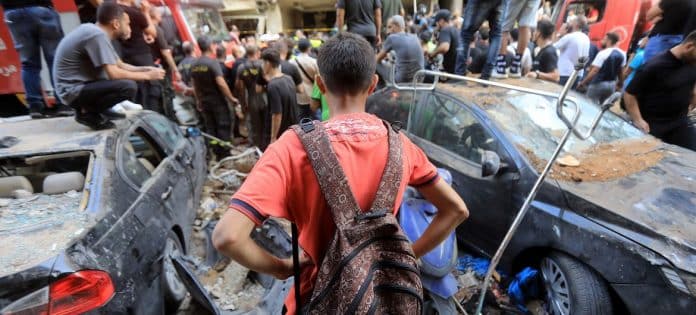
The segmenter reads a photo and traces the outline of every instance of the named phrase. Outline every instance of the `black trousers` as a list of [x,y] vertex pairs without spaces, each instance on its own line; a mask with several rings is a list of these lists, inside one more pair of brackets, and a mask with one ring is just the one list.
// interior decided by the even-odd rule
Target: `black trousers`
[[[143,106],[144,109],[155,111],[161,114],[165,114],[162,98],[162,86],[160,81],[139,81],[137,94],[135,98],[135,102]],[[148,52],[149,53],[135,54],[137,55],[124,56],[124,60],[128,63],[135,66],[154,66],[154,62],[152,54]]]
[[650,134],[668,143],[680,146],[692,150],[696,151],[696,126],[690,125],[689,120],[685,118],[671,122],[649,122],[650,130]]
[[[201,100],[202,113],[201,112],[204,123],[205,132],[218,138],[224,141],[231,141],[231,130],[233,122],[233,117],[226,102],[222,99],[218,100],[214,99]],[[227,150],[219,146],[215,147],[216,155],[221,156],[225,156],[229,154]]]
[[137,86],[135,82],[130,80],[104,80],[87,83],[81,90],[78,97],[69,105],[77,110],[83,109],[90,113],[100,113],[125,100],[133,100],[136,94]]

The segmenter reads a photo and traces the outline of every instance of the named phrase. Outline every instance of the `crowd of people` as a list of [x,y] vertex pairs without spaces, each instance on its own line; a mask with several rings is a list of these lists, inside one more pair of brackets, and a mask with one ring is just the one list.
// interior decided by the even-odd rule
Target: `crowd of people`
[[[175,90],[193,104],[206,132],[224,141],[240,137],[264,149],[291,125],[305,118],[327,119],[329,115],[321,87],[316,84],[318,49],[329,36],[319,33],[306,36],[301,29],[289,36],[283,34],[241,37],[238,27],[231,26],[228,39],[220,41],[202,36],[193,43],[172,43],[173,29],[163,23],[161,8],[151,6],[148,1],[122,0],[76,0],[82,25],[64,37],[57,14],[52,8],[51,0],[2,0],[7,19],[20,21],[9,26],[22,58],[22,74],[31,116],[35,118],[74,115],[77,121],[94,129],[110,128],[112,120],[124,117],[113,105],[122,103],[155,111],[177,120],[173,105]],[[345,29],[366,39],[375,51],[375,60],[394,67],[394,77],[383,75],[383,81],[410,82],[421,68],[461,75],[477,74],[484,80],[527,77],[565,84],[579,60],[586,56],[589,60],[573,87],[599,104],[616,91],[628,91],[622,104],[638,127],[667,141],[693,148],[693,142],[683,142],[684,136],[666,136],[675,130],[664,126],[676,124],[686,131],[685,116],[693,102],[685,91],[679,102],[680,124],[670,119],[668,124],[653,108],[646,91],[630,87],[643,81],[650,59],[663,60],[673,47],[686,47],[686,53],[671,53],[687,74],[674,88],[692,91],[693,83],[690,37],[696,14],[696,7],[688,0],[661,0],[647,14],[655,26],[628,53],[619,47],[620,42],[629,40],[614,32],[606,33],[598,48],[589,39],[589,24],[597,21],[600,12],[592,3],[570,10],[563,25],[557,30],[550,18],[550,2],[538,0],[468,0],[459,14],[433,6],[428,14],[423,6],[413,15],[407,15],[400,0],[341,1],[337,2],[337,30]],[[50,108],[44,104],[38,76],[41,66],[38,47],[43,48],[59,104]],[[22,18],[23,13],[44,18],[40,22]],[[175,63],[174,50],[183,51],[184,57]],[[194,56],[196,44],[201,53]]]
[[[367,0],[338,5],[339,27],[345,19],[349,31],[363,36],[377,48],[376,43],[384,42],[376,57],[377,63],[394,56],[395,77],[391,79],[397,82],[413,82],[415,73],[422,69],[436,70],[459,75],[478,74],[483,80],[529,77],[565,85],[581,59],[586,62],[572,88],[582,93],[599,105],[617,91],[626,92],[621,104],[634,124],[641,129],[667,142],[696,150],[696,127],[689,124],[687,115],[696,105],[695,37],[696,25],[696,4],[687,0],[659,0],[647,13],[647,19],[655,25],[627,52],[619,47],[620,42],[630,42],[631,38],[621,38],[619,32],[607,32],[597,47],[589,38],[590,24],[597,22],[600,14],[598,7],[592,3],[570,9],[562,26],[557,30],[550,17],[550,2],[538,0],[494,0],[490,1],[468,0],[460,16],[447,10],[434,8],[428,15],[423,8],[415,17],[399,14],[387,17],[381,9],[401,1]],[[649,87],[644,82],[660,81],[657,77],[643,78],[659,73],[667,77],[678,76],[680,79],[664,80]],[[386,34],[380,35],[379,28],[382,20],[386,21]],[[420,43],[421,51],[414,53]],[[432,78],[424,77],[415,79],[427,80]]]

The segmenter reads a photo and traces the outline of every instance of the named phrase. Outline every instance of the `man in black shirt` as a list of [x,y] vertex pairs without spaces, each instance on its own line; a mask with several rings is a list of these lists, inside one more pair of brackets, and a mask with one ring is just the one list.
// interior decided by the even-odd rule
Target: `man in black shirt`
[[539,48],[538,53],[534,54],[533,59],[532,70],[526,75],[529,77],[554,82],[559,82],[560,76],[558,68],[558,54],[556,49],[553,45],[554,26],[550,21],[542,20],[537,23],[537,29],[535,33],[535,43]]
[[336,5],[337,9],[337,24],[339,32],[343,30],[344,22],[348,27],[348,31],[362,36],[375,48],[381,44],[382,11],[381,10],[382,4],[380,0],[353,0],[349,1],[343,0],[338,0]]
[[80,23],[97,23],[97,9],[104,0],[75,0],[75,3],[78,9],[78,13],[80,21]]
[[[154,95],[151,98],[154,105],[151,107],[156,109],[157,112],[164,114],[173,121],[176,121],[176,118],[173,107],[173,102],[174,92],[172,86],[173,81],[180,81],[181,77],[173,58],[172,50],[166,38],[165,32],[160,26],[162,19],[162,7],[152,7],[149,12],[150,17],[157,31],[157,34],[150,46],[154,61],[162,66],[166,73],[165,79],[158,82],[159,91],[161,92],[160,96]],[[158,89],[154,88],[150,93],[156,93]]]
[[268,142],[263,144],[263,151],[270,144],[276,141],[280,135],[292,125],[298,122],[297,121],[296,86],[291,78],[280,71],[281,63],[280,54],[277,50],[272,48],[264,51],[261,56],[263,63],[264,80],[268,82],[265,88],[267,96],[269,113],[266,120],[267,128]]
[[237,72],[237,78],[235,88],[242,104],[242,108],[248,123],[249,137],[252,143],[257,146],[261,147],[265,140],[264,136],[266,128],[265,124],[267,112],[266,103],[262,92],[257,91],[256,84],[263,73],[262,64],[258,47],[254,45],[246,45],[246,58],[240,65]]
[[438,32],[437,37],[438,46],[434,51],[429,54],[429,58],[433,58],[439,54],[443,54],[443,67],[445,72],[454,74],[456,65],[457,53],[456,49],[459,44],[459,35],[455,27],[453,27],[450,23],[451,14],[449,10],[443,9],[437,12],[434,18],[436,23],[436,28]]
[[196,59],[194,55],[194,47],[192,43],[186,40],[182,45],[182,50],[185,56],[179,63],[177,67],[181,75],[181,79],[186,85],[190,86],[192,85],[191,80],[191,68]]
[[[230,141],[233,116],[229,104],[234,104],[238,103],[237,99],[233,97],[223,77],[223,74],[218,61],[208,57],[212,52],[211,48],[212,44],[209,38],[205,36],[198,37],[198,45],[202,52],[202,56],[191,66],[191,74],[197,103],[197,107],[203,118],[206,132],[224,141]],[[217,146],[215,151],[218,158],[228,155],[230,153],[221,146]]]
[[687,117],[691,104],[695,104],[694,97],[696,90],[696,30],[687,36],[682,43],[667,51],[654,57],[638,71],[627,88],[624,97],[626,108],[634,124],[639,128],[669,143],[696,150],[696,128],[690,126]]
[[[150,5],[148,1],[141,1],[139,9],[135,4],[135,0],[118,0],[117,2],[124,10],[128,15],[130,19],[131,35],[127,40],[120,40],[120,50],[122,55],[122,59],[127,63],[136,66],[154,66],[154,61],[150,46],[146,41],[146,36],[151,42],[156,37],[157,33],[156,28],[149,15]],[[143,81],[138,83],[138,91],[136,97],[136,102],[140,104],[146,109],[160,111],[161,88],[158,81]]]
[[655,24],[650,32],[649,39],[644,51],[644,59],[646,62],[656,55],[669,49],[680,43],[686,34],[694,30],[684,30],[685,25],[688,25],[690,21],[696,13],[696,2],[693,0],[660,0],[658,4],[651,7],[647,14],[647,19],[652,20],[658,17],[661,18]]

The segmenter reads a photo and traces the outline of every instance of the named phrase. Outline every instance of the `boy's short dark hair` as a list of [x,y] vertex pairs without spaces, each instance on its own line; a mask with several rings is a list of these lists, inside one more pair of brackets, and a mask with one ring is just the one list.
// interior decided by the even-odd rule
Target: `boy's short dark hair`
[[539,32],[542,38],[547,39],[551,38],[555,30],[555,27],[552,22],[542,19],[537,23],[537,27],[536,31]]
[[320,75],[328,90],[335,94],[345,94],[354,95],[367,89],[370,85],[376,69],[376,61],[374,57],[374,50],[370,44],[362,37],[358,35],[346,32],[342,32],[326,41],[320,49],[320,53],[317,60]]
[[277,68],[280,64],[281,59],[280,58],[280,53],[277,49],[273,48],[268,48],[263,51],[261,55],[261,59],[265,61],[270,63],[274,68]]
[[97,12],[97,20],[99,24],[106,25],[110,24],[114,20],[120,19],[125,13],[124,9],[114,1],[112,2],[104,2],[98,7]]
[[619,38],[618,34],[611,32],[610,32],[606,34],[607,39],[610,41],[611,41],[612,45],[614,45],[619,42]]
[[185,41],[182,45],[182,47],[183,53],[187,56],[192,54],[194,50],[193,44],[191,42],[187,41]]

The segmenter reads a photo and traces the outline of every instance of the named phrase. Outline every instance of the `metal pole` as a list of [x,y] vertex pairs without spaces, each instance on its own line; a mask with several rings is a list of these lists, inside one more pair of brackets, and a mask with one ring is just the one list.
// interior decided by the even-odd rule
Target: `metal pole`
[[565,98],[570,88],[576,80],[580,69],[584,68],[584,59],[575,66],[575,69],[558,97],[557,110],[557,114],[566,124],[568,128],[561,139],[557,147],[548,161],[545,167],[539,176],[529,194],[525,200],[513,222],[492,259],[481,287],[478,305],[475,314],[481,315],[482,310],[487,288],[490,283],[491,277],[500,261],[504,252],[529,209],[532,202],[535,198],[549,172],[570,136],[574,132],[577,121],[580,115],[580,108],[576,104],[576,115],[572,121],[567,121],[562,111],[562,107]]
[[490,264],[482,285],[480,296],[476,312],[475,314],[481,315],[484,301],[485,293],[490,282],[493,273],[512,237],[521,223],[529,209],[531,203],[535,198],[549,171],[572,133],[571,129],[567,129],[561,140],[561,141],[546,165],[544,169],[535,183],[530,193],[522,206],[520,211],[515,218],[510,228],[504,238],[501,245],[495,254]]

